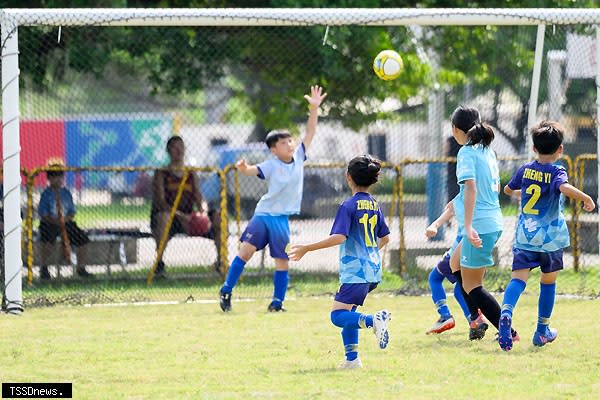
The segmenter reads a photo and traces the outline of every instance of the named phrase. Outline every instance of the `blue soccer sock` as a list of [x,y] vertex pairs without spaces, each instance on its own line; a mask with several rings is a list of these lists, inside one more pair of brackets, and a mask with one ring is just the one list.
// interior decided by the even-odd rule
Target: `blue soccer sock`
[[[469,308],[465,300],[463,295],[461,286],[459,284],[455,284],[454,287],[454,296],[456,300],[459,304],[468,323],[469,321],[469,324],[471,320],[471,316]],[[473,319],[477,318],[477,316],[476,315]]]
[[520,279],[512,278],[507,287],[504,294],[501,310],[501,314],[507,314],[512,317],[514,309],[517,303],[520,296],[524,291],[526,286],[526,282]]
[[274,281],[274,292],[272,301],[278,304],[282,304],[285,299],[286,292],[288,287],[289,275],[287,270],[275,270],[273,281]]
[[429,279],[428,280],[431,291],[431,296],[435,306],[436,306],[437,310],[441,317],[450,317],[451,315],[450,311],[447,305],[447,301],[445,292],[442,283],[445,277],[436,269],[438,268],[433,268],[429,275]]
[[243,271],[246,262],[242,259],[240,257],[236,256],[232,262],[227,274],[225,282],[220,292],[227,293],[231,293],[233,289],[237,283]]
[[355,360],[358,356],[358,344],[359,330],[352,328],[343,328],[341,332],[342,338],[343,340],[346,359],[350,361]]
[[538,304],[538,316],[537,331],[542,334],[545,334],[548,328],[554,304],[555,298],[556,287],[556,283],[548,284],[540,283],[540,292]]
[[354,311],[344,310],[336,310],[331,312],[330,317],[333,324],[339,327],[347,329],[360,329],[369,328],[373,327],[373,315],[368,315],[360,313]]

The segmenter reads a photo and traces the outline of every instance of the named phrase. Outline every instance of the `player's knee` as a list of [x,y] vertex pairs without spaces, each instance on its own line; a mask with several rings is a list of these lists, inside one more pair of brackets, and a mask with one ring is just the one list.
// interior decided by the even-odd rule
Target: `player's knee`
[[342,317],[346,310],[335,310],[331,312],[330,317],[332,323],[336,326],[343,328],[344,326],[344,321]]

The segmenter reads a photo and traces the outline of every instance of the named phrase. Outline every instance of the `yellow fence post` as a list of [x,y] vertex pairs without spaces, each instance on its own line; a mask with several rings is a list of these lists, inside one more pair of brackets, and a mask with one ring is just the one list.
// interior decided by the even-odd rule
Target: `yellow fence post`
[[35,178],[38,173],[38,169],[34,169],[26,174],[27,180],[27,206],[25,226],[26,226],[27,242],[27,256],[26,260],[28,273],[27,278],[28,286],[32,286],[33,277],[33,273],[32,269],[33,265],[33,196],[34,182]]
[[219,176],[221,188],[220,195],[220,200],[221,226],[220,233],[221,237],[220,256],[222,272],[223,276],[226,276],[229,264],[228,259],[228,237],[229,229],[227,203],[227,182],[225,170],[218,169],[220,170],[216,170]]
[[152,267],[148,274],[147,279],[147,285],[151,285],[159,262],[162,258],[173,221],[175,217],[188,177],[190,173],[189,169],[185,168],[182,179],[175,197],[173,205],[170,212],[169,218],[167,222],[161,237],[157,251],[156,257]]
[[400,163],[402,164],[396,166],[397,180],[397,184],[398,196],[397,194],[398,204],[399,228],[399,273],[401,276],[404,271],[405,263],[405,254],[406,250],[405,248],[404,225],[404,191],[403,168],[404,162]]

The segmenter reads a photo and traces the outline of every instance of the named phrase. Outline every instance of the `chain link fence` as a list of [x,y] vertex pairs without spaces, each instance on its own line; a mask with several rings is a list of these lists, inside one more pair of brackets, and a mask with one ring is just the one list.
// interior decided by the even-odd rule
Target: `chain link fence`
[[[497,132],[492,147],[498,154],[503,185],[526,157],[525,139],[537,27],[395,27],[333,26],[325,36],[325,27],[70,27],[61,28],[19,27],[21,106],[21,163],[27,171],[23,181],[24,251],[24,295],[26,304],[168,301],[216,297],[227,263],[236,254],[240,236],[266,186],[260,179],[239,175],[231,165],[243,158],[253,165],[271,155],[262,141],[269,129],[288,128],[299,141],[307,113],[303,96],[312,84],[321,84],[329,94],[323,105],[316,136],[308,153],[301,215],[291,220],[292,242],[304,243],[327,235],[338,204],[349,194],[344,175],[345,164],[355,155],[369,152],[387,163],[374,192],[389,219],[393,239],[385,253],[387,290],[408,293],[426,291],[428,273],[456,236],[456,222],[445,228],[433,241],[425,239],[424,228],[440,214],[447,201],[457,192],[453,158],[459,149],[451,136],[449,116],[458,104],[474,105]],[[571,180],[597,199],[597,173],[593,156],[596,138],[595,87],[580,61],[590,50],[591,25],[558,25],[547,29],[537,119],[554,118],[566,126],[565,157]],[[150,227],[153,175],[169,162],[165,142],[175,134],[185,142],[185,171],[197,175],[206,210],[217,214],[218,239],[177,234],[167,244],[163,256],[167,279],[158,276],[160,241]],[[93,279],[77,277],[77,251],[66,261],[57,243],[50,254],[42,252],[39,236],[39,198],[48,184],[45,174],[51,161],[61,160],[66,165],[65,186],[71,191],[77,212],[74,219],[91,240],[86,267]],[[559,282],[559,291],[597,296],[600,290],[597,230],[598,213],[586,214],[567,203],[565,211],[571,227],[573,248],[565,255],[566,270]],[[336,249],[315,254],[291,265],[291,295],[335,292],[338,266]],[[498,248],[499,267],[487,274],[491,289],[502,289],[508,280],[518,205],[501,194],[506,227]],[[242,297],[270,297],[273,260],[265,252],[254,255],[235,295]],[[372,58],[383,48],[394,48],[404,57],[404,73],[394,82],[380,81],[371,71]],[[40,280],[40,265],[49,265],[50,280]]]

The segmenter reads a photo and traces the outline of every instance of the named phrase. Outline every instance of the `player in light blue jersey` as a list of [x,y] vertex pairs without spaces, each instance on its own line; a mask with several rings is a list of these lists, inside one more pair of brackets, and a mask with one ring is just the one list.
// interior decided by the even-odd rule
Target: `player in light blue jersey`
[[[452,128],[453,136],[459,144],[463,145],[457,156],[457,180],[460,186],[460,192],[453,204],[460,224],[465,228],[460,253],[460,273],[463,287],[471,301],[481,310],[484,315],[495,327],[499,329],[500,306],[496,300],[483,286],[483,279],[486,269],[494,265],[492,251],[503,230],[503,219],[499,203],[499,193],[500,185],[498,168],[495,154],[489,147],[494,139],[494,133],[491,127],[484,123],[476,124],[466,132],[457,128],[454,122],[457,113],[462,113],[462,106],[454,111]],[[518,334],[513,329],[512,333],[516,340]]]
[[513,251],[512,278],[505,291],[500,319],[499,344],[504,351],[511,350],[513,343],[510,333],[513,311],[521,294],[525,289],[530,270],[539,266],[541,270],[538,310],[538,324],[532,340],[534,345],[542,346],[557,339],[558,330],[549,327],[549,321],[554,306],[557,272],[563,269],[563,248],[569,247],[569,235],[566,223],[561,211],[561,194],[574,200],[583,202],[583,208],[589,212],[596,208],[592,198],[568,183],[568,175],[563,167],[555,164],[562,154],[564,131],[561,125],[553,121],[543,121],[531,130],[534,149],[537,155],[537,160],[522,165],[504,188],[505,194],[511,195],[516,191],[521,191],[521,208]]
[[310,110],[304,139],[300,145],[296,147],[290,133],[286,131],[273,131],[268,134],[265,141],[274,157],[256,165],[247,165],[244,159],[237,162],[236,167],[243,175],[260,177],[268,182],[268,191],[257,204],[254,215],[241,237],[241,244],[238,254],[232,262],[223,286],[220,291],[220,307],[225,312],[230,312],[232,291],[243,271],[245,265],[256,251],[264,248],[269,245],[271,256],[275,259],[274,290],[272,301],[268,307],[269,312],[285,311],[283,304],[288,286],[288,258],[285,249],[289,242],[290,231],[288,219],[289,215],[299,214],[303,188],[304,163],[306,155],[316,131],[319,107],[327,94],[318,86],[311,86],[311,95],[305,95]]
[[357,307],[363,305],[368,293],[375,289],[382,278],[380,249],[388,243],[390,232],[378,203],[370,193],[371,186],[377,182],[381,166],[379,161],[368,155],[353,158],[347,167],[346,180],[352,191],[353,196],[344,201],[338,209],[329,238],[307,245],[293,245],[289,253],[290,259],[294,261],[300,260],[307,252],[340,245],[340,286],[334,300],[330,317],[333,324],[341,328],[346,358],[340,366],[343,370],[363,367],[358,354],[358,333],[361,328],[372,328],[381,349],[386,349],[389,340],[388,323],[392,314],[386,310],[382,310],[373,315],[356,312]]

